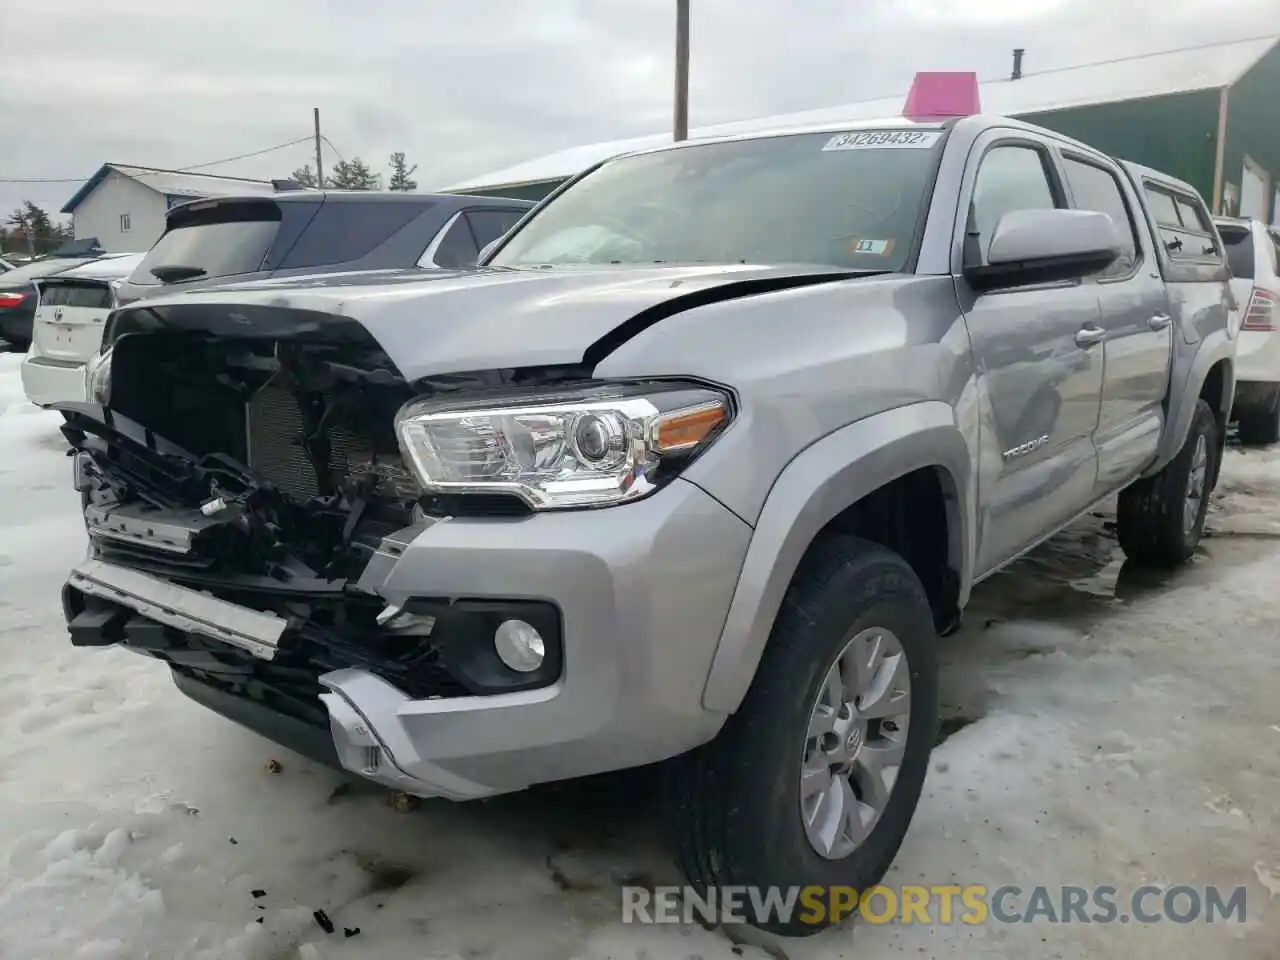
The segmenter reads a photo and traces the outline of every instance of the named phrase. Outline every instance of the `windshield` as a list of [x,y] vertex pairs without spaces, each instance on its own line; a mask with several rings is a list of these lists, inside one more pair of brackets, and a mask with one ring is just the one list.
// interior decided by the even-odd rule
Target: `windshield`
[[936,156],[943,131],[927,128],[791,135],[684,147],[610,161],[555,198],[504,245],[488,263],[506,267],[587,264],[704,263],[805,264],[887,271],[901,270],[909,259],[922,208],[930,193]]

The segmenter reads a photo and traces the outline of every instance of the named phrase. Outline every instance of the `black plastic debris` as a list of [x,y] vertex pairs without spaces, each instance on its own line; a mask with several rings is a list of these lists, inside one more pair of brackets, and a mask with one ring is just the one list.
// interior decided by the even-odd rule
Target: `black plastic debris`
[[343,928],[344,937],[349,939],[357,935],[361,932],[359,927],[351,928]]
[[255,889],[251,891],[252,898],[258,899],[266,896],[266,891],[261,889]]
[[259,924],[263,924],[264,922],[264,918],[260,916],[260,917],[256,918],[255,922]]
[[236,838],[232,837],[229,840],[230,844],[234,845],[238,845],[238,841]]
[[315,910],[313,916],[319,926],[324,930],[326,934],[331,934],[335,932],[335,927],[332,921],[323,910]]

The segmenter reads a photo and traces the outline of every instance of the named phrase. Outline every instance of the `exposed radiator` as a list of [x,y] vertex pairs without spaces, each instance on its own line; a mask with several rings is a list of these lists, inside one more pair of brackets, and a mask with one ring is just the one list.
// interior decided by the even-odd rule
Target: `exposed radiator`
[[[318,496],[321,492],[317,476],[302,444],[304,424],[297,400],[287,387],[268,384],[253,395],[246,406],[246,423],[249,466],[264,478],[286,493],[303,500]],[[330,475],[336,478],[348,476],[354,464],[366,464],[371,461],[373,452],[369,441],[358,438],[342,428],[328,428]],[[325,394],[326,401],[332,401],[332,395]]]

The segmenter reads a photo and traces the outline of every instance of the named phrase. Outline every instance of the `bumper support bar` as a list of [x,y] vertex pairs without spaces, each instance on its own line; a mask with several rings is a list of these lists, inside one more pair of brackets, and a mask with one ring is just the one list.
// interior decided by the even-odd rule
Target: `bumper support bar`
[[219,640],[245,650],[259,659],[273,660],[280,638],[287,626],[287,621],[274,615],[245,608],[119,565],[91,559],[74,568],[67,585],[86,594],[119,604],[155,621],[188,633],[193,633]]

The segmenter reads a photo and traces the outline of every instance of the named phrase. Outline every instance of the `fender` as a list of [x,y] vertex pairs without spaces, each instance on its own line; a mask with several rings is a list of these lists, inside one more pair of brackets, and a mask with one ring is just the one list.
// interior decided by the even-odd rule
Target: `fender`
[[1188,433],[1200,392],[1213,365],[1224,359],[1228,361],[1221,408],[1217,411],[1225,421],[1230,412],[1235,390],[1234,363],[1236,344],[1226,329],[1219,329],[1204,337],[1193,356],[1180,383],[1176,378],[1171,381],[1171,405],[1164,434],[1161,439],[1156,458],[1143,474],[1145,478],[1158,473],[1180,450]]
[[703,705],[709,710],[726,713],[735,711],[750,685],[786,591],[805,552],[821,529],[840,512],[879,487],[922,467],[941,467],[948,500],[949,552],[961,583],[960,604],[967,602],[972,566],[971,533],[976,519],[970,450],[956,423],[954,409],[939,400],[911,404],[865,418],[825,436],[794,457],[774,483],[758,518],[703,692]]

